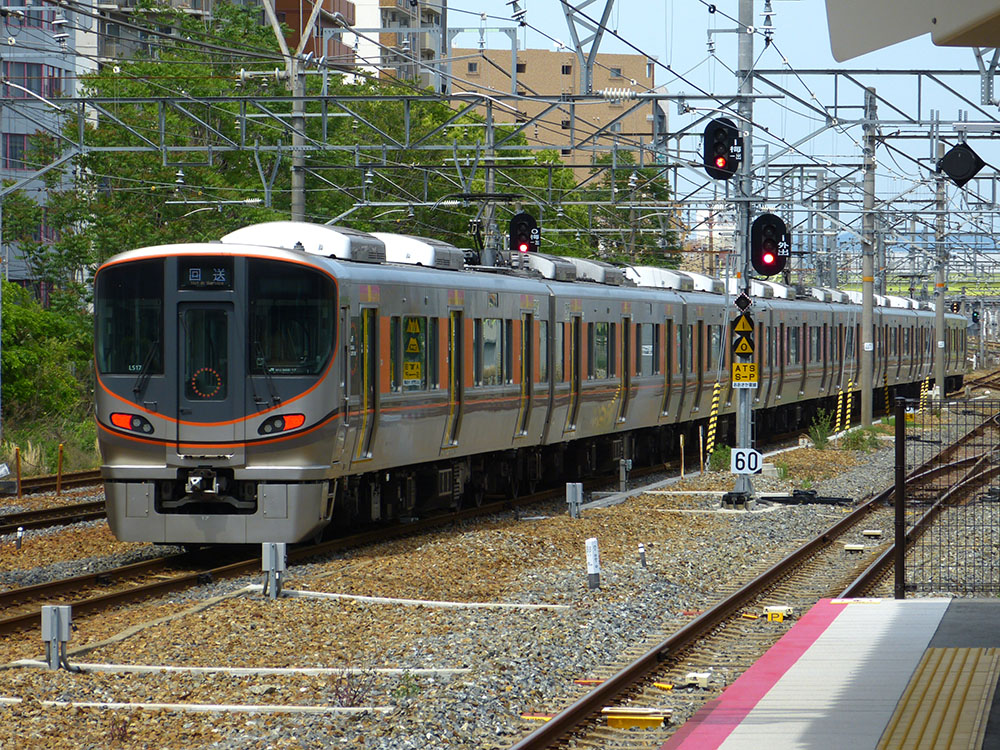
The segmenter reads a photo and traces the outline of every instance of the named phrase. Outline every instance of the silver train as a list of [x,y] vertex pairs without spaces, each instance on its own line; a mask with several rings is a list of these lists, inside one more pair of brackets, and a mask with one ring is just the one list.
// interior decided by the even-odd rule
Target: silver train
[[[714,383],[721,382],[721,443],[732,429],[736,395],[730,380],[732,302],[718,280],[660,269],[615,267],[593,261],[529,254],[512,258],[520,268],[489,269],[467,266],[462,250],[432,240],[289,222],[244,227],[215,242],[152,247],[119,254],[100,267],[95,278],[96,403],[110,528],[122,540],[196,544],[295,541],[316,537],[327,527],[414,516],[429,508],[481,503],[486,494],[520,492],[541,483],[576,480],[628,456],[639,463],[677,457],[678,436],[688,433],[688,446],[709,416]],[[757,436],[801,425],[858,377],[860,306],[833,290],[811,290],[806,298],[779,284],[754,281],[755,356],[762,382],[753,393]],[[933,311],[911,300],[881,297],[875,313],[876,405],[888,393],[912,393],[932,370]],[[947,315],[947,388],[960,386],[965,365],[966,320]]]

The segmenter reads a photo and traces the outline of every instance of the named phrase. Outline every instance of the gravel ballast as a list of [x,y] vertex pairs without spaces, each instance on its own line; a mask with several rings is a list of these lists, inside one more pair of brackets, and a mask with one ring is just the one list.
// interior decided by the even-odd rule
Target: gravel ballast
[[[509,513],[291,568],[285,586],[296,590],[457,602],[506,602],[565,605],[567,609],[444,608],[340,599],[282,598],[275,602],[243,588],[260,582],[259,575],[214,583],[127,609],[78,618],[70,646],[72,663],[205,667],[336,668],[349,673],[236,675],[229,673],[69,673],[22,667],[0,670],[0,697],[24,701],[0,708],[0,748],[315,748],[507,748],[532,728],[522,712],[555,712],[584,693],[574,680],[595,677],[643,640],[673,632],[736,585],[743,583],[843,516],[844,508],[826,505],[762,506],[752,512],[719,510],[716,496],[645,494],[614,507],[587,510],[581,519],[570,519],[561,503],[526,514]],[[15,556],[10,540],[1,540],[0,584],[7,588],[58,575],[130,561],[161,551],[148,545],[118,545],[95,523],[33,539]],[[893,454],[889,444],[873,453],[797,450],[774,458],[788,467],[786,479],[754,479],[760,491],[790,490],[807,484],[821,494],[863,500],[891,481]],[[374,710],[308,714],[205,711],[50,707],[44,701],[291,706],[317,710],[359,706]],[[40,657],[43,649],[37,632],[0,638],[0,663]],[[590,536],[600,541],[601,588],[588,590],[584,543]],[[730,489],[730,474],[711,474],[668,486],[669,490]],[[65,537],[84,555],[55,551]],[[644,543],[648,568],[638,565],[637,546]],[[130,637],[113,638],[140,624]],[[48,552],[28,553],[44,543]],[[432,669],[458,671],[426,675]]]

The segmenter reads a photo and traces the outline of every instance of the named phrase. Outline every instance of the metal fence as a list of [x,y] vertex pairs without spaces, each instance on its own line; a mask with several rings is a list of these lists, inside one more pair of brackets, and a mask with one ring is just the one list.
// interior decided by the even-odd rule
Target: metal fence
[[1000,434],[994,417],[1000,413],[1000,401],[940,401],[925,398],[919,401],[896,402],[896,439],[905,431],[904,450],[897,449],[897,483],[901,454],[905,456],[905,473],[910,481],[905,493],[904,513],[897,507],[897,544],[902,520],[911,541],[906,551],[902,575],[896,573],[896,596],[902,596],[901,585],[906,593],[972,596],[1000,594]]

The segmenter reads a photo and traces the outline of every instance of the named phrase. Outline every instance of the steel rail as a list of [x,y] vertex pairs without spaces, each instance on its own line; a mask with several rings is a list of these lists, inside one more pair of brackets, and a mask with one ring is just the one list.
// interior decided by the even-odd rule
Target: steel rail
[[[1000,475],[1000,466],[991,466],[984,471],[972,476],[968,476],[950,488],[929,508],[922,515],[904,535],[904,547],[908,549],[931,528],[933,521],[947,506],[956,504],[953,499],[960,494],[973,492]],[[840,598],[853,598],[862,596],[882,578],[893,565],[896,552],[895,542],[882,552],[861,575],[841,593]],[[882,493],[888,499],[894,496],[896,490],[892,488]]]
[[67,525],[80,522],[94,520],[106,517],[105,501],[95,501],[62,506],[52,507],[38,510],[0,515],[0,536],[16,532],[19,528],[26,529],[46,528],[61,525]]
[[[761,593],[776,585],[804,561],[829,544],[839,535],[861,521],[879,505],[886,504],[896,491],[893,486],[874,497],[735,592],[665,639],[512,746],[509,750],[540,750],[551,747],[583,723],[595,716],[605,707],[633,688],[638,681],[657,668],[673,654],[683,652],[699,639],[709,634]],[[939,456],[954,449],[955,445],[969,440],[997,419],[997,415],[989,415],[978,425],[936,455],[913,470],[907,481],[938,475],[940,470],[962,468],[970,461],[964,458],[945,466],[935,464]],[[987,458],[984,454],[973,458],[973,467]]]

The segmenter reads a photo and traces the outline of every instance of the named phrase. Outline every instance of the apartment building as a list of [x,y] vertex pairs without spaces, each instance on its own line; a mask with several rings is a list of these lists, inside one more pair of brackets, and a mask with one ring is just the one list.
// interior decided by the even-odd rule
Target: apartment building
[[[586,166],[600,153],[615,144],[623,148],[653,148],[667,133],[667,111],[656,102],[629,112],[635,101],[611,98],[597,101],[567,103],[545,115],[540,122],[526,129],[525,134],[529,143],[563,149],[564,162],[573,166]],[[572,50],[553,51],[537,49],[517,50],[516,55],[509,49],[471,49],[453,48],[451,52],[452,85],[454,91],[498,92],[533,97],[572,96],[581,93],[581,73],[577,56]],[[642,55],[598,53],[593,71],[593,90],[625,90],[647,92],[655,90],[655,62]],[[526,121],[542,113],[548,105],[544,102],[527,98],[510,103],[517,111],[499,106],[493,109],[495,118],[502,122]],[[569,143],[580,144],[580,148],[564,149]]]
[[439,67],[443,51],[447,46],[447,3],[440,0],[355,0],[358,66],[376,75],[389,76],[415,82],[420,86],[438,91],[444,91],[444,80]]

